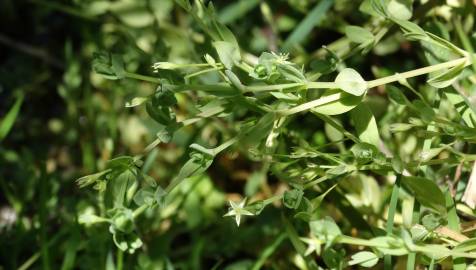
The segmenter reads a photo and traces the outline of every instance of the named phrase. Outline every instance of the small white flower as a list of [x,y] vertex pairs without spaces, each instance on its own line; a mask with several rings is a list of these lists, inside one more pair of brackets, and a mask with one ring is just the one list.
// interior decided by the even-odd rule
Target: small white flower
[[307,248],[305,252],[305,256],[307,256],[311,254],[311,253],[315,251],[318,256],[320,254],[321,246],[321,241],[313,236],[310,237],[312,238],[300,238],[301,240],[307,244]]
[[224,217],[229,216],[235,216],[235,221],[236,219],[237,226],[239,226],[241,220],[241,216],[243,215],[250,216],[254,215],[254,214],[244,209],[246,202],[246,197],[244,200],[239,203],[238,204],[232,201],[229,201],[230,205],[230,209],[229,212],[224,215]]

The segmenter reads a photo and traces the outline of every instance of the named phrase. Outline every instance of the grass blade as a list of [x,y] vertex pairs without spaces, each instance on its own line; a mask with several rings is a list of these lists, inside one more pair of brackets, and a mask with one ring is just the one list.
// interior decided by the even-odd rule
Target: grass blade
[[[397,178],[394,186],[393,187],[390,202],[386,228],[387,235],[391,235],[393,232],[394,217],[395,215],[397,206],[400,187],[401,175],[397,175]],[[387,270],[391,270],[392,268],[392,260],[390,255],[385,255],[384,260],[384,269]]]
[[323,0],[318,3],[307,15],[303,21],[296,27],[286,40],[283,46],[283,50],[288,51],[295,45],[300,43],[307,37],[314,27],[320,24],[325,17],[327,12],[333,3],[333,0]]
[[14,123],[17,118],[19,112],[24,98],[23,94],[21,94],[17,99],[13,106],[12,107],[5,116],[0,123],[0,141],[2,141],[8,134],[13,126]]

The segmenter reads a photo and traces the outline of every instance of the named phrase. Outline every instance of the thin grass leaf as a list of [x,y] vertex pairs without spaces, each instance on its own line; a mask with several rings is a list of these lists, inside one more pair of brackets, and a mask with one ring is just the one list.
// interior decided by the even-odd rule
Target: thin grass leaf
[[6,137],[11,130],[17,118],[24,98],[23,94],[20,94],[17,98],[14,104],[0,122],[0,143]]
[[319,25],[326,16],[327,11],[329,10],[333,3],[333,0],[322,0],[313,8],[301,22],[292,32],[286,40],[283,45],[283,50],[288,51],[292,49],[292,47],[297,45],[304,41],[309,34],[315,26]]

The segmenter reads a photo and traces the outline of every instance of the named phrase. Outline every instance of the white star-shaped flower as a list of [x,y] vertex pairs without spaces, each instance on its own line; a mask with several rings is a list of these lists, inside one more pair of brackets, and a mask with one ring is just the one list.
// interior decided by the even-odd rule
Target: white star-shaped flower
[[244,200],[239,203],[238,204],[232,201],[229,201],[230,205],[230,209],[229,212],[224,215],[225,217],[228,216],[235,216],[235,219],[238,227],[240,225],[241,217],[242,215],[249,216],[254,215],[254,214],[244,209],[246,202],[246,197]]
[[305,237],[300,238],[301,240],[307,244],[307,248],[305,252],[305,256],[307,256],[311,254],[311,253],[315,251],[317,255],[319,255],[321,250],[321,241],[313,236],[310,237],[312,238],[303,238]]

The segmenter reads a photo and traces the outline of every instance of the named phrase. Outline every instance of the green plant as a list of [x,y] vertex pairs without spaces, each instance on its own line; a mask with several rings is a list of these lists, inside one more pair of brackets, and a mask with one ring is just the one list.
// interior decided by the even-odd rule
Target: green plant
[[[20,95],[11,95],[0,123],[0,162],[11,165],[13,169],[0,169],[0,183],[8,204],[19,217],[14,231],[0,237],[6,244],[0,251],[17,250],[38,242],[37,252],[11,256],[5,267],[27,269],[41,258],[42,269],[54,269],[61,260],[61,269],[99,267],[110,269],[323,269],[371,268],[470,269],[476,265],[474,220],[476,165],[475,47],[475,5],[470,1],[367,0],[363,1],[330,0],[276,1],[239,0],[228,3],[180,0],[142,1],[73,1],[68,4],[35,0],[35,5],[70,16],[80,30],[73,40],[82,42],[79,50],[69,39],[64,42],[65,71],[42,70],[29,85],[17,88]],[[39,115],[21,113],[32,105],[31,90],[52,77],[60,77],[57,88],[65,113],[48,122],[48,128],[55,136],[50,148],[39,135],[37,141],[24,140],[14,123],[27,124],[45,121]],[[93,187],[97,192],[67,186],[71,177],[93,172],[76,180],[79,187]],[[85,63],[98,48],[90,72]],[[13,145],[36,145],[20,151]],[[49,153],[42,164],[39,153]],[[17,265],[17,258],[24,258],[24,263]]]

